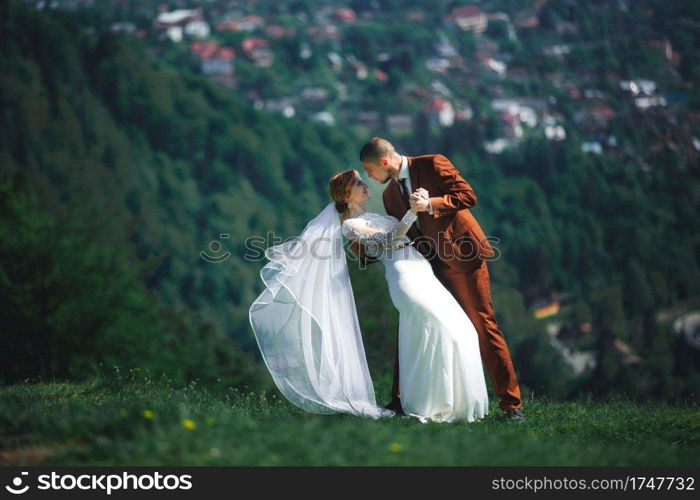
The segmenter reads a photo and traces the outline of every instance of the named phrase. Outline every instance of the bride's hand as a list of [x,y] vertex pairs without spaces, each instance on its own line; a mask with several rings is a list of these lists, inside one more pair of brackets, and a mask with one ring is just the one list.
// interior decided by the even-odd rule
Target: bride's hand
[[429,194],[427,190],[421,187],[415,190],[414,194],[418,194],[419,195],[425,199],[427,199],[429,198]]
[[410,205],[412,211],[416,216],[420,212],[424,211],[428,211],[429,207],[429,203],[428,198],[424,197],[421,193],[416,192],[411,195],[409,199]]
[[395,251],[405,246],[410,243],[410,238],[409,238],[405,235],[393,241],[392,247]]

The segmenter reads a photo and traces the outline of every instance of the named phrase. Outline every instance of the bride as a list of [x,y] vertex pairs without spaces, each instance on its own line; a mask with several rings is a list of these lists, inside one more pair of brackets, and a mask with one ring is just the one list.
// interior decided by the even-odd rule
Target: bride
[[474,421],[488,414],[488,397],[475,328],[454,298],[434,275],[430,263],[412,245],[406,233],[418,216],[410,209],[400,221],[393,217],[366,212],[364,206],[371,196],[356,170],[347,170],[330,178],[330,194],[334,201],[306,226],[301,235],[283,244],[268,248],[265,255],[270,261],[260,272],[266,287],[250,308],[250,322],[264,360],[278,388],[294,404],[308,411],[320,413],[343,412],[375,418],[394,415],[391,411],[377,406],[364,352],[342,239],[343,235],[367,254],[383,261],[392,302],[399,312],[399,382],[403,412],[424,422]]

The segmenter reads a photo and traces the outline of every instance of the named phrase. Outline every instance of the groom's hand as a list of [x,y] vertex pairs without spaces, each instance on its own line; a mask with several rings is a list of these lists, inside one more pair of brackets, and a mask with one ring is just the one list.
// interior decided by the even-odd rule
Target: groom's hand
[[409,201],[411,206],[411,209],[416,212],[424,212],[429,211],[430,207],[430,202],[424,189],[420,188],[410,195]]

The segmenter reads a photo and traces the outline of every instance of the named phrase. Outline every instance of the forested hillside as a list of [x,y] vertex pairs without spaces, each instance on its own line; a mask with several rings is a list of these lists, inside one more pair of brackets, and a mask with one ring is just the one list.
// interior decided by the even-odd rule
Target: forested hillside
[[[146,40],[103,31],[89,32],[69,12],[44,12],[10,1],[0,10],[0,209],[0,325],[8,352],[17,362],[3,367],[5,382],[36,376],[83,377],[102,364],[167,371],[183,379],[198,376],[214,382],[220,373],[233,385],[267,383],[266,374],[250,360],[258,355],[248,320],[248,307],[262,287],[258,273],[265,261],[245,259],[247,237],[294,236],[327,202],[329,175],[349,167],[358,168],[357,152],[366,138],[354,128],[285,117],[257,109],[235,91],[151,58]],[[698,308],[700,277],[699,166],[673,147],[644,152],[645,169],[624,155],[589,155],[580,149],[584,134],[571,127],[562,142],[528,134],[517,146],[492,156],[479,149],[494,121],[487,115],[483,120],[459,121],[437,132],[419,119],[410,133],[393,141],[404,154],[438,152],[448,155],[480,197],[474,212],[487,234],[499,238],[500,259],[490,263],[494,306],[514,356],[523,385],[554,397],[615,390],[660,397],[696,397],[700,376],[700,353],[672,329],[669,319]],[[397,320],[379,265],[362,272],[351,266],[353,283],[373,376],[387,375],[392,362]],[[588,351],[596,362],[592,368],[576,373],[550,341],[549,327],[571,352]],[[535,306],[556,300],[562,305],[555,318],[535,319]],[[647,138],[627,123],[615,130],[633,146]],[[214,240],[232,255],[217,264],[201,257],[200,252],[212,253]],[[527,59],[526,44],[513,48],[518,58]],[[388,102],[393,95],[385,89],[372,97]],[[373,209],[382,209],[376,185]],[[552,23],[561,12],[551,6]]]
[[[256,111],[200,77],[182,76],[164,69],[119,35],[89,36],[73,23],[11,2],[3,12],[0,43],[0,161],[2,165],[2,331],[17,365],[2,364],[5,377],[84,375],[91,360],[139,367],[141,349],[155,368],[177,368],[192,362],[192,373],[245,370],[233,359],[223,358],[211,367],[214,345],[222,335],[249,349],[254,341],[248,329],[247,309],[259,286],[259,262],[244,262],[244,238],[273,231],[289,237],[325,203],[328,176],[349,164],[354,143],[339,131],[313,124],[296,125]],[[219,240],[233,256],[217,264],[200,257],[212,240]],[[158,295],[158,302],[137,291],[142,283]],[[156,302],[183,309],[181,314],[158,310]],[[197,327],[186,318],[209,320],[212,325]],[[177,334],[178,351],[166,341]],[[205,328],[207,347],[196,332]],[[160,363],[148,357],[158,355],[170,358]],[[136,260],[148,261],[139,274]],[[230,240],[220,240],[220,233],[231,234]]]

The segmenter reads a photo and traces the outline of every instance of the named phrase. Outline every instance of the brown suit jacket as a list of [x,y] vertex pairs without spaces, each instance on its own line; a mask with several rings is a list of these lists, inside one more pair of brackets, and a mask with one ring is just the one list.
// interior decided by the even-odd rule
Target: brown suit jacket
[[[418,187],[427,189],[434,213],[422,212],[417,215],[420,229],[414,224],[407,234],[413,241],[414,246],[429,260],[437,259],[449,266],[459,270],[468,271],[476,269],[482,261],[494,255],[494,251],[480,226],[469,209],[476,205],[477,197],[470,185],[466,182],[455,167],[443,154],[407,157],[411,187],[415,191]],[[392,179],[382,194],[386,213],[400,220],[410,207],[403,200],[398,183]],[[370,264],[378,260],[364,255],[361,248],[355,243],[350,246],[364,264]]]

